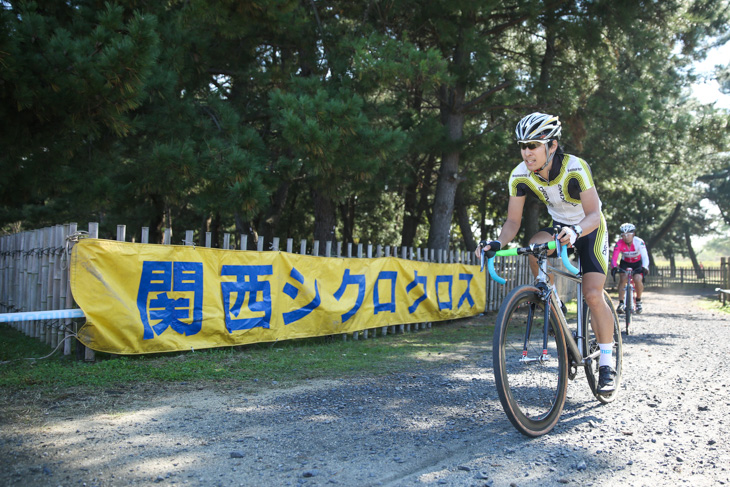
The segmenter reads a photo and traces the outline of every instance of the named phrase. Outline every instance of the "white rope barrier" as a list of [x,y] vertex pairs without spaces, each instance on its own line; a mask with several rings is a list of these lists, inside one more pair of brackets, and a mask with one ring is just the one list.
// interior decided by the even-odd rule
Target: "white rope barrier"
[[28,312],[6,313],[0,314],[0,323],[5,323],[25,321],[48,320],[53,320],[75,318],[83,318],[85,315],[81,309],[67,309],[63,310],[33,311]]

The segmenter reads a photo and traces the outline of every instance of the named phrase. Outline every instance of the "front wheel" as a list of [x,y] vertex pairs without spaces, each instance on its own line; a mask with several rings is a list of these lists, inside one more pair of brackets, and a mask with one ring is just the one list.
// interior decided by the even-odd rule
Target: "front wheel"
[[[590,310],[585,304],[585,323],[584,334],[587,338],[584,352],[584,356],[595,355],[595,357],[586,361],[585,366],[585,372],[592,392],[597,399],[602,403],[606,404],[614,401],[618,394],[622,370],[622,339],[619,319],[610,296],[605,290],[603,292],[605,300],[610,309],[613,320],[613,350],[612,355],[613,361],[612,365],[616,371],[614,391],[609,394],[597,394],[599,371],[599,358],[600,352],[597,339],[591,325],[591,315]],[[628,313],[628,305],[626,309]]]
[[628,336],[630,332],[629,332],[634,304],[633,301],[633,290],[630,284],[627,284],[625,292],[625,321],[626,333]]
[[551,308],[547,347],[543,354],[544,332],[544,303],[540,297],[540,291],[534,286],[520,286],[509,293],[500,307],[494,331],[493,358],[496,385],[501,403],[511,423],[526,436],[535,437],[548,433],[558,421],[566,399],[568,375],[567,351],[563,331],[554,312]]

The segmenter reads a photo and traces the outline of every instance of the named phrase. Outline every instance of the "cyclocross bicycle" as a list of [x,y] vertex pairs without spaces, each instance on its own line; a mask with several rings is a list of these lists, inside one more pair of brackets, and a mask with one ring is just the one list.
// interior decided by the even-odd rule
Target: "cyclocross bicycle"
[[[597,394],[600,349],[590,324],[591,318],[590,311],[582,296],[582,274],[568,260],[566,246],[561,249],[557,240],[544,244],[534,244],[527,247],[496,251],[497,256],[533,255],[537,258],[539,272],[534,284],[518,286],[509,293],[500,306],[494,330],[493,355],[495,381],[502,406],[512,424],[525,436],[536,437],[550,432],[558,421],[566,400],[568,379],[575,379],[579,368],[583,368],[592,393],[603,404],[611,402],[618,396],[622,363],[622,344],[619,320],[610,297],[604,290],[604,296],[614,318],[614,338],[613,354],[616,389],[608,394]],[[577,315],[576,330],[572,331],[549,281],[548,271],[577,283]],[[571,274],[548,265],[547,252],[557,247],[564,264]],[[501,284],[507,282],[495,272],[493,254],[487,261],[489,272],[493,280]],[[482,257],[482,270],[484,266],[484,251]]]
[[627,282],[624,291],[624,303],[625,325],[625,331],[628,336],[632,317],[636,312],[636,294],[633,273],[633,268],[624,269],[619,267],[617,267],[619,273],[627,273]]

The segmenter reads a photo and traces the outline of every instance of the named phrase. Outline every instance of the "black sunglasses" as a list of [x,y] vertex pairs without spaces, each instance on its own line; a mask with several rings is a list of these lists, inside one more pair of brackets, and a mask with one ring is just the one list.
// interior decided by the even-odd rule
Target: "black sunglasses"
[[530,150],[534,150],[548,142],[546,141],[544,142],[518,142],[518,146],[519,146],[521,150],[530,149]]

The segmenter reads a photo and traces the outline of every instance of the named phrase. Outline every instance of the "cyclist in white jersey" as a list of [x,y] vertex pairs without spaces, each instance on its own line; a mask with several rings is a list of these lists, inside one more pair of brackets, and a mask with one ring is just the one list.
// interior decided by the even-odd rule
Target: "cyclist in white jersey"
[[[491,242],[481,241],[476,252],[479,258],[480,253],[489,250],[499,250],[514,238],[519,232],[527,193],[532,192],[545,204],[553,220],[553,226],[541,229],[533,236],[529,243],[546,243],[554,238],[556,226],[562,227],[558,236],[562,244],[575,247],[579,255],[583,279],[583,293],[593,318],[591,323],[601,349],[599,360],[599,393],[609,393],[615,389],[615,370],[611,367],[614,324],[612,313],[604,298],[603,289],[608,268],[608,234],[605,220],[601,211],[601,203],[593,181],[590,169],[586,162],[576,156],[564,154],[558,143],[561,133],[561,124],[558,117],[536,112],[525,117],[518,123],[515,132],[523,161],[512,171],[509,181],[509,198],[507,218],[497,239]],[[537,275],[538,269],[536,259],[531,256],[530,261],[533,274]]]

